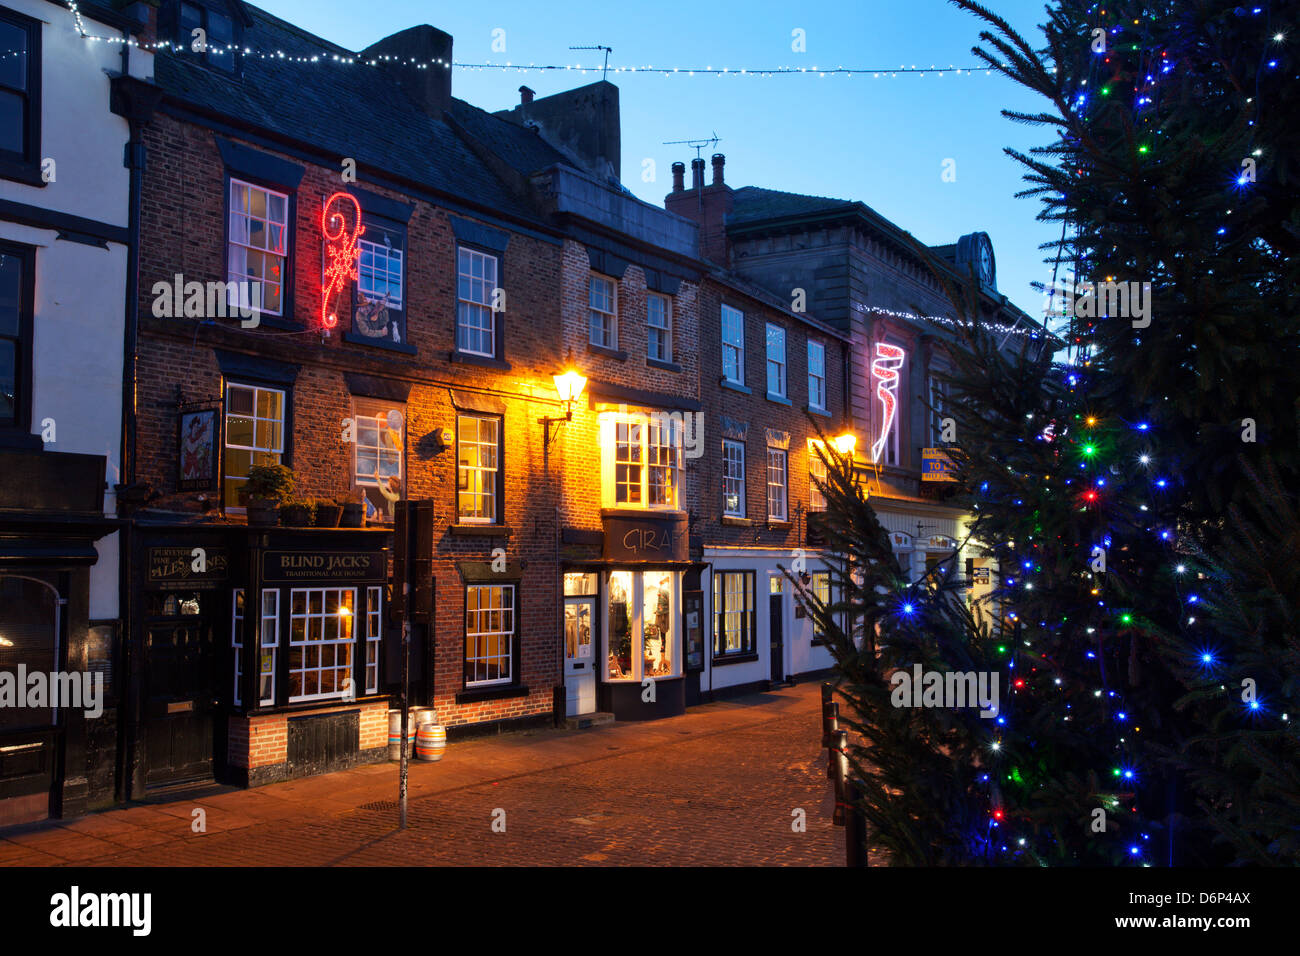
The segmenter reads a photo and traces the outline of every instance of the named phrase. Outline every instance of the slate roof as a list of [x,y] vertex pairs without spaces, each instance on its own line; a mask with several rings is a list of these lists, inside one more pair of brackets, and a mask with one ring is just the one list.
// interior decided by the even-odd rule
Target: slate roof
[[[435,119],[418,110],[382,67],[333,64],[329,55],[351,56],[355,53],[317,37],[250,4],[243,4],[253,22],[245,30],[243,45],[258,51],[282,51],[289,56],[324,56],[318,63],[296,63],[284,58],[243,57],[241,77],[203,66],[187,56],[160,52],[155,59],[155,80],[171,98],[231,117],[342,157],[354,157],[363,174],[366,168],[389,172],[472,203],[535,222],[539,216],[511,192],[441,119]],[[501,121],[458,99],[451,110],[455,118],[476,132],[487,131],[491,147],[516,169],[534,162],[547,165],[544,149],[559,157],[531,131]]]
[[754,186],[747,186],[733,190],[734,209],[728,220],[729,224],[739,224],[744,222],[816,214],[839,210],[848,211],[862,204],[853,201],[786,192]]

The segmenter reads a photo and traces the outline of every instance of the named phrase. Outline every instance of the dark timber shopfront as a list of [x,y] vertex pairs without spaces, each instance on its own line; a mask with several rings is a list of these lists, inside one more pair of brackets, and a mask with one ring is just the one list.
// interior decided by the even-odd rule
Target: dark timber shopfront
[[139,720],[132,748],[132,796],[140,796],[148,788],[211,779],[251,786],[383,760],[386,754],[388,697],[383,664],[389,531],[360,529],[250,528],[243,526],[146,527],[142,522],[134,565],[141,602],[133,643]]

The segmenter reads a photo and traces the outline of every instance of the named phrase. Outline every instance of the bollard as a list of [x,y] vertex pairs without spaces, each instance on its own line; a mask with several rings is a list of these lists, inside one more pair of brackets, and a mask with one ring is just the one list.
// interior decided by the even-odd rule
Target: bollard
[[833,702],[825,706],[823,713],[823,730],[822,747],[829,747],[838,728],[839,707],[838,703]]
[[847,751],[848,747],[848,731],[838,730],[835,736],[835,745],[830,752],[830,762],[833,768],[832,781],[834,789],[835,807],[832,823],[837,826],[845,826],[845,804],[846,784],[849,768]]
[[865,811],[857,804],[865,784],[860,778],[853,778],[845,787],[846,800],[847,804],[845,818],[846,866],[850,868],[864,868],[869,866],[867,840],[867,824]]
[[833,693],[833,685],[829,682],[823,682],[821,685],[821,698],[823,706],[831,702]]

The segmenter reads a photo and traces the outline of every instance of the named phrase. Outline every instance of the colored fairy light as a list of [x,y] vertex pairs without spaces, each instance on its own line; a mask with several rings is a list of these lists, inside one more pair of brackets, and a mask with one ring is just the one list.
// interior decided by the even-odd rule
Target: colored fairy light
[[1167,485],[1167,480],[1162,478],[1156,480],[1157,487],[1161,488],[1165,488]]
[[1128,624],[1132,622],[1132,615],[1128,613],[1121,614],[1121,623]]
[[911,615],[914,611],[914,605],[910,603],[906,603],[902,605],[902,612],[907,615]]
[[1175,569],[1176,573],[1181,574],[1186,573],[1186,567],[1182,564],[1178,564]]
[[1149,430],[1149,423],[1143,422],[1136,425],[1137,429],[1141,431],[1145,431]]
[[1139,457],[1139,462],[1144,465],[1150,464],[1151,460],[1149,455],[1144,454]]

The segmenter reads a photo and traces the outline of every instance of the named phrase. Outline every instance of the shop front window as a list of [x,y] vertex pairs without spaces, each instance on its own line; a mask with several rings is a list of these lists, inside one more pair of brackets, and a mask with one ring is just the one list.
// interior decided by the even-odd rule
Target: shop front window
[[[0,575],[0,673],[7,676],[12,685],[18,685],[20,668],[30,674],[55,672],[58,659],[59,595],[51,586],[35,579],[11,575]],[[26,727],[48,726],[56,723],[55,710],[47,707],[24,707],[0,706],[0,733]]]
[[351,687],[353,666],[355,591],[351,588],[312,588],[291,590],[289,656],[290,702],[346,697]]
[[[634,572],[630,571],[610,572],[607,598],[608,642],[606,679],[636,681],[646,678],[673,677],[678,672],[676,646],[679,633],[677,600],[678,574],[667,571]],[[638,643],[641,648],[640,656],[633,653]]]

